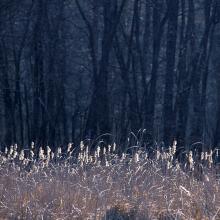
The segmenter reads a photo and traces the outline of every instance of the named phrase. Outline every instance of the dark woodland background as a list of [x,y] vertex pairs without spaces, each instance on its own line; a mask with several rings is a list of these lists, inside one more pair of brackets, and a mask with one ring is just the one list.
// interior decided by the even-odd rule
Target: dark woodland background
[[77,143],[87,138],[94,139],[103,134],[99,139],[106,137],[119,143],[124,147],[132,131],[137,137],[141,134],[145,145],[163,141],[165,146],[171,144],[174,138],[178,140],[178,146],[189,146],[194,143],[209,147],[216,147],[220,145],[220,0],[0,0],[0,136],[1,146],[17,143],[21,146],[27,146],[33,141],[38,145],[48,145],[52,147],[71,142]]

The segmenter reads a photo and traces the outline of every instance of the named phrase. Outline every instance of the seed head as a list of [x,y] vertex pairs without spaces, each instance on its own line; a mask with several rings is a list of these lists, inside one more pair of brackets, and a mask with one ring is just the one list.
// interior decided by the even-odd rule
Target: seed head
[[41,147],[40,146],[39,153],[39,158],[40,160],[44,160],[45,157],[43,148]]
[[10,146],[9,155],[12,155],[14,150],[14,149],[13,145]]
[[97,156],[99,159],[100,155],[100,149],[101,151],[100,146],[98,146],[97,149]]
[[5,154],[9,153],[8,152],[8,148],[6,146],[5,150]]
[[19,157],[19,160],[22,161],[23,161],[25,157],[24,150],[21,150]]
[[139,154],[137,153],[135,153],[135,162],[138,163],[139,161]]
[[103,155],[106,155],[106,148],[104,146],[103,151]]
[[31,142],[31,149],[34,149],[35,144],[33,143],[35,142]]
[[30,156],[32,160],[34,157],[34,153],[31,149],[30,152]]
[[56,155],[58,158],[61,157],[62,151],[61,147],[58,147],[57,151],[57,155]]
[[71,143],[68,144],[67,153],[69,153],[71,151],[72,147],[73,144]]
[[116,143],[114,143],[113,146],[113,152],[115,152],[116,148]]
[[80,148],[82,152],[84,148],[84,144],[82,140],[80,143]]

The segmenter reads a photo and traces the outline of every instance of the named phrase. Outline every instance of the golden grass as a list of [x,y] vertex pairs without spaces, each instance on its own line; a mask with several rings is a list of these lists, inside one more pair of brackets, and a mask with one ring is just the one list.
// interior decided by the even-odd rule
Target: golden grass
[[123,157],[112,152],[113,147],[106,151],[105,155],[97,156],[97,152],[91,156],[85,146],[81,148],[80,156],[73,155],[68,149],[64,156],[59,155],[52,158],[49,153],[44,152],[45,157],[41,160],[36,156],[30,158],[26,155],[19,160],[19,153],[14,157],[13,151],[0,154],[0,219],[101,219],[157,219],[161,220],[180,219],[188,219],[200,220],[210,219],[214,220],[220,219],[220,183],[216,176],[216,172],[220,172],[213,164],[211,167],[203,165],[198,178],[198,170],[194,161],[193,168],[187,165],[188,161],[184,164],[180,165],[174,162],[173,158],[175,151],[166,155],[160,152],[164,157],[147,158],[146,153],[138,151],[134,157],[122,155]]

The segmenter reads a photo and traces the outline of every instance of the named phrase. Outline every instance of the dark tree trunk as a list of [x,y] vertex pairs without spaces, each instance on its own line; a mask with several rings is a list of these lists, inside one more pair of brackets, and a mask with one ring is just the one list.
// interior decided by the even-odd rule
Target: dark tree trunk
[[158,75],[159,62],[159,58],[161,47],[161,41],[163,36],[164,26],[167,20],[167,13],[165,14],[163,18],[161,18],[162,16],[162,12],[163,5],[162,1],[158,0],[153,1],[153,19],[152,23],[153,35],[153,47],[152,64],[151,75],[150,84],[145,87],[144,96],[144,105],[145,113],[144,126],[147,130],[147,132],[154,136],[154,122],[155,108],[156,94],[156,90]]
[[25,83],[24,87],[24,91],[25,107],[25,118],[26,128],[27,136],[28,144],[30,144],[32,140],[31,141],[31,136],[30,121],[30,115],[29,104],[28,99],[29,101],[28,92],[27,86]]
[[34,33],[33,45],[34,49],[33,54],[34,52],[34,57],[33,88],[34,92],[33,103],[33,111],[32,132],[32,140],[38,144],[45,145],[46,143],[46,124],[45,103],[45,96],[44,77],[43,72],[44,74],[43,49],[43,29],[42,31],[43,23],[43,15],[42,13],[45,9],[42,0],[38,1],[38,18],[37,22],[35,26]]
[[204,14],[205,12],[205,28],[204,33],[202,37],[198,51],[195,55],[192,64],[192,70],[191,75],[192,85],[193,107],[192,129],[190,136],[191,143],[199,142],[203,141],[204,122],[205,118],[205,100],[201,100],[206,98],[206,87],[208,75],[208,68],[209,60],[207,51],[209,43],[211,43],[210,38],[212,31],[214,27],[212,10],[212,0],[206,0],[205,3]]
[[16,142],[16,127],[14,115],[14,110],[12,98],[11,90],[8,77],[8,58],[6,52],[5,43],[2,38],[0,45],[0,72],[2,79],[1,83],[2,83],[3,92],[4,108],[5,129],[5,133],[4,142],[7,147],[15,142]]
[[177,122],[175,135],[178,143],[179,148],[185,147],[185,142],[187,125],[189,109],[189,101],[190,89],[191,85],[190,78],[189,69],[187,65],[187,56],[191,59],[195,49],[194,18],[194,12],[195,8],[194,4],[194,0],[188,0],[188,8],[189,8],[187,16],[187,25],[184,33],[185,21],[185,15],[184,17],[185,9],[185,1],[183,0],[181,1],[182,9],[182,23],[180,45],[179,59],[178,68],[178,80],[177,91],[175,111],[176,111],[176,120]]
[[178,14],[179,3],[178,0],[174,1],[170,0],[167,1],[168,19],[167,41],[166,50],[166,62],[167,60],[166,67],[165,87],[164,100],[163,110],[164,128],[164,138],[165,146],[167,146],[168,147],[171,143],[174,137],[173,138],[174,131],[174,127],[175,119],[174,121],[173,102],[173,94],[175,67],[175,62],[176,46],[177,36]]
[[[110,54],[112,47],[113,39],[114,39],[120,17],[125,4],[127,0],[123,0],[119,7],[117,1],[112,2],[107,0],[105,0],[102,5],[103,9],[104,28],[103,32],[102,43],[102,48],[101,57],[99,65],[98,74],[94,73],[94,87],[90,106],[88,116],[86,127],[86,132],[90,137],[94,137],[99,134],[103,134],[111,132],[111,127],[109,119],[109,109],[108,78],[108,73]],[[80,7],[78,2],[79,9]]]

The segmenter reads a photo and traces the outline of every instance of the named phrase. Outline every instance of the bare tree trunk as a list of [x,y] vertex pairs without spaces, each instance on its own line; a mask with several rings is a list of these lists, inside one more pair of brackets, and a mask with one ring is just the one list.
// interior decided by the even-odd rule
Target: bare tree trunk
[[86,131],[89,136],[93,137],[99,134],[109,133],[111,131],[111,127],[109,119],[109,109],[108,78],[108,71],[110,55],[111,50],[113,41],[117,28],[124,6],[127,1],[123,0],[121,4],[119,5],[118,1],[110,1],[106,0],[102,2],[103,12],[103,19],[104,25],[103,29],[102,46],[102,51],[100,60],[97,71],[96,61],[97,62],[95,52],[94,36],[92,27],[90,23],[86,17],[79,2],[76,0],[76,3],[80,12],[80,13],[88,28],[90,36],[90,40],[91,56],[96,62],[93,65],[94,77],[94,87],[92,95],[91,102],[89,109],[88,118],[86,126]]
[[27,136],[28,144],[30,144],[32,140],[31,141],[31,136],[30,121],[30,115],[29,104],[28,99],[29,101],[28,92],[27,86],[25,83],[24,87],[24,91],[25,107],[25,111],[26,115],[25,116],[26,128]]
[[165,14],[163,18],[162,17],[162,12],[161,12],[163,5],[162,1],[158,0],[153,1],[153,19],[152,23],[153,33],[153,49],[152,62],[151,77],[149,86],[147,85],[144,92],[144,105],[145,113],[144,126],[147,130],[147,132],[154,136],[154,122],[155,108],[156,94],[156,90],[158,75],[159,62],[159,58],[161,47],[161,41],[163,36],[164,26],[167,20],[167,13]]
[[5,43],[3,39],[2,39],[0,43],[0,72],[2,80],[1,83],[2,83],[3,93],[4,107],[4,111],[5,117],[4,115],[5,123],[5,135],[4,140],[6,147],[14,143],[12,142],[16,142],[16,126],[15,121],[13,104],[11,90],[9,82],[8,73],[8,58],[6,52]]
[[46,139],[45,134],[46,136],[46,129],[45,100],[45,94],[44,77],[43,72],[44,74],[43,49],[43,29],[42,31],[43,23],[43,13],[45,9],[42,0],[38,1],[38,18],[35,25],[34,32],[33,46],[34,52],[33,50],[34,55],[33,84],[34,95],[33,100],[33,111],[32,132],[32,140],[36,142],[39,144],[45,145]]
[[175,136],[176,136],[179,148],[185,147],[185,143],[187,123],[188,119],[189,107],[189,98],[191,85],[189,68],[187,64],[187,56],[191,59],[195,49],[195,32],[194,34],[195,19],[194,12],[195,8],[194,4],[194,0],[188,0],[187,24],[185,29],[185,15],[184,15],[186,8],[185,1],[183,0],[181,2],[182,8],[181,13],[182,11],[182,23],[180,45],[179,59],[178,68],[178,77],[177,92],[175,108],[177,125],[176,128],[176,132]]
[[203,134],[205,114],[205,103],[202,103],[206,100],[202,100],[202,98],[206,98],[206,87],[208,75],[208,67],[209,61],[208,54],[207,52],[211,34],[214,27],[213,18],[214,14],[212,14],[212,6],[213,8],[212,0],[207,0],[209,1],[205,1],[205,28],[204,33],[201,40],[198,51],[195,55],[192,65],[191,77],[192,83],[193,108],[192,128],[190,136],[191,142],[191,143],[203,141]]
[[178,13],[179,4],[178,0],[174,1],[170,0],[167,1],[168,13],[168,25],[167,36],[166,57],[166,62],[167,60],[166,67],[165,87],[164,100],[163,110],[164,128],[164,138],[165,146],[167,146],[168,147],[171,143],[174,137],[173,138],[174,131],[174,127],[175,119],[174,121],[173,102],[173,94],[175,67],[176,44],[177,38]]

